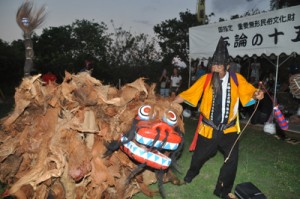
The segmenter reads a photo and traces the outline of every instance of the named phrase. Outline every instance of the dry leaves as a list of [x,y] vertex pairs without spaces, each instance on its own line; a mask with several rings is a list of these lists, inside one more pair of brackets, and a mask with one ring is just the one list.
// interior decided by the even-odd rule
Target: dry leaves
[[[141,77],[134,82],[126,85],[119,89],[103,84],[85,72],[73,75],[66,72],[64,81],[61,85],[53,84],[45,85],[40,79],[40,75],[25,78],[16,90],[15,97],[15,107],[11,114],[1,120],[2,129],[0,133],[1,138],[0,145],[0,180],[10,186],[5,195],[13,195],[19,198],[43,198],[50,196],[57,198],[130,198],[135,194],[141,191],[150,197],[155,193],[147,187],[156,181],[154,173],[147,169],[136,176],[129,184],[125,186],[126,179],[137,165],[125,154],[120,149],[107,158],[102,158],[103,154],[106,150],[105,145],[108,141],[119,139],[121,134],[129,130],[139,107],[144,104],[149,104],[154,107],[157,113],[156,117],[161,118],[166,110],[172,109],[176,112],[179,119],[179,127],[183,132],[183,123],[180,117],[182,108],[179,104],[171,104],[171,99],[162,99],[155,95],[155,85],[148,86]],[[170,172],[166,176],[166,180],[176,181],[175,175]]]

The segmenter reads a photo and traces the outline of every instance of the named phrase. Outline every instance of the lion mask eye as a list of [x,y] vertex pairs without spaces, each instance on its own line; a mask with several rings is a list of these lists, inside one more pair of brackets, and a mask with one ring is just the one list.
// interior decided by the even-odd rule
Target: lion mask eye
[[150,118],[151,109],[152,109],[150,105],[144,105],[140,107],[138,111],[138,116],[139,116],[141,120],[149,120]]
[[168,110],[170,111],[168,111],[164,114],[163,121],[167,123],[168,125],[173,126],[177,124],[177,117],[174,111]]

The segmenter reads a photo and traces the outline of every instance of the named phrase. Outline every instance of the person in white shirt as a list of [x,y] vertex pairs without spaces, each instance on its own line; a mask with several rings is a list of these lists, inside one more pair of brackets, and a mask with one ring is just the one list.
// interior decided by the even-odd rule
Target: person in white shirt
[[174,97],[179,93],[179,89],[181,85],[182,79],[181,75],[178,73],[178,69],[176,67],[175,69],[174,67],[173,72],[171,76],[171,96],[175,96]]

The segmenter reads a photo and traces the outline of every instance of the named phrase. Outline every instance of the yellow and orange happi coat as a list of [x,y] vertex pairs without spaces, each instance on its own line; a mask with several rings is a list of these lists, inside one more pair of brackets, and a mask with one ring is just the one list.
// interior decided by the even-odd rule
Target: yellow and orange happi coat
[[[178,95],[183,98],[187,104],[192,105],[190,106],[196,107],[201,98],[200,111],[206,118],[210,118],[210,113],[212,108],[213,94],[211,83],[210,85],[211,80],[210,78],[204,92],[204,87],[206,80],[207,74],[200,78],[188,89]],[[238,85],[236,84],[231,76],[229,76],[230,80],[231,90],[231,97],[230,110],[229,114],[228,123],[237,118],[238,114],[239,100],[241,101],[242,106],[246,106],[254,104],[253,94],[257,89],[251,84],[240,74],[236,73],[236,77],[237,79]],[[210,126],[203,124],[203,122],[198,125],[198,126],[196,131],[201,135],[207,138],[212,138],[212,133],[213,129]],[[239,122],[237,121],[235,125],[224,130],[225,135],[226,134],[231,132],[235,132],[239,131]]]

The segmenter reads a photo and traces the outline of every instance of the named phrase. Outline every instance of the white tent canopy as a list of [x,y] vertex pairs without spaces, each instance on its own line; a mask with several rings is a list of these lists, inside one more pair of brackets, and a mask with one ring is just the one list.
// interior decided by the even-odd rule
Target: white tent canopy
[[261,14],[223,22],[189,28],[190,58],[196,59],[197,58],[205,58],[212,57],[220,37],[222,36],[227,43],[227,45],[230,56],[234,57],[239,56],[250,56],[255,55],[260,56],[264,54],[268,56],[271,54],[279,55],[282,53],[289,55],[294,52],[300,54],[300,6],[291,7],[282,9]]
[[223,22],[189,28],[190,59],[200,59],[212,57],[220,37],[222,36],[225,40],[230,56],[234,57],[238,56],[242,57],[247,56],[251,57],[252,55],[260,56],[264,55],[269,56],[273,54],[277,56],[276,63],[271,63],[276,66],[275,89],[274,97],[276,100],[276,88],[278,76],[278,68],[285,60],[279,64],[279,55],[283,53],[290,55],[294,53],[300,54],[300,6],[295,6],[278,10],[242,18]]

